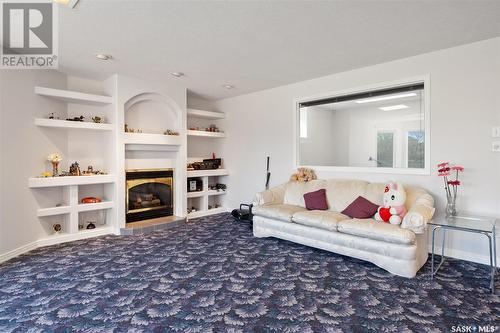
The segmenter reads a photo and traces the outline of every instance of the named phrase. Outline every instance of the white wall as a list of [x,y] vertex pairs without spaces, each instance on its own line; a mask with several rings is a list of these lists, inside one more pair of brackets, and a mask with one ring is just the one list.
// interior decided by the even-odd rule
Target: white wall
[[45,220],[38,220],[36,212],[38,207],[50,206],[49,200],[54,200],[58,195],[44,195],[50,192],[56,192],[57,189],[32,190],[28,188],[28,177],[40,175],[43,171],[50,170],[46,157],[50,153],[61,152],[66,163],[67,139],[66,131],[52,131],[34,126],[35,117],[45,117],[52,112],[59,112],[65,114],[66,107],[63,103],[33,94],[35,85],[66,89],[66,77],[56,71],[34,70],[1,70],[1,81],[0,128],[1,153],[0,157],[1,171],[1,210],[0,255],[27,245],[45,235],[53,222]]
[[[465,165],[466,170],[462,178],[463,184],[459,194],[458,207],[459,211],[471,211],[486,215],[500,215],[500,154],[491,152],[491,127],[500,123],[500,37],[480,42],[421,55],[306,81],[218,101],[215,106],[228,115],[222,124],[228,131],[228,141],[223,147],[223,155],[231,175],[228,179],[227,207],[236,207],[242,202],[250,202],[256,192],[263,190],[265,181],[265,156],[271,156],[271,186],[287,181],[294,168],[293,155],[293,103],[294,99],[350,89],[429,74],[431,82],[431,155],[432,175],[396,175],[361,173],[344,173],[318,172],[320,178],[356,178],[380,182],[395,179],[424,187],[434,195],[438,209],[443,209],[445,198],[440,180],[435,174],[435,165],[443,160]],[[450,255],[485,261],[487,252],[484,240],[480,235],[470,236],[456,232],[447,245],[454,250]]]

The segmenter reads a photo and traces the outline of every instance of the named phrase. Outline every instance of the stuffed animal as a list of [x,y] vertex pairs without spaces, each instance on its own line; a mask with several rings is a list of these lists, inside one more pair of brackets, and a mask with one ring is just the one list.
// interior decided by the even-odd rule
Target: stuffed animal
[[401,224],[403,218],[406,213],[405,203],[406,199],[406,194],[405,190],[403,186],[400,182],[395,183],[391,182],[386,185],[384,190],[383,201],[383,206],[379,207],[375,217],[376,220],[386,222],[397,225]]
[[317,179],[314,170],[307,168],[298,168],[297,172],[291,175],[290,180],[295,181],[302,182],[306,182],[308,181]]

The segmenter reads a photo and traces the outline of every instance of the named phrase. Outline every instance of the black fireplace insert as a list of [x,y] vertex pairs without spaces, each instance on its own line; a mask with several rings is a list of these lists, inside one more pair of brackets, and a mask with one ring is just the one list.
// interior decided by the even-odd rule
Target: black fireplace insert
[[133,222],[155,218],[173,215],[173,169],[156,169],[154,170],[126,170],[126,223]]

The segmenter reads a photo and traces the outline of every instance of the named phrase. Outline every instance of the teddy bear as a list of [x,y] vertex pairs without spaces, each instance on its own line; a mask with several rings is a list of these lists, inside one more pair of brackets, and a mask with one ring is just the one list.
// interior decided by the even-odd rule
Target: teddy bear
[[403,186],[400,182],[389,182],[385,187],[383,197],[383,206],[379,207],[377,212],[375,215],[375,219],[379,221],[387,222],[396,225],[400,225],[406,212],[405,204],[406,198],[406,194],[405,190]]
[[297,172],[291,175],[290,180],[295,181],[302,182],[306,182],[308,181],[317,179],[315,172],[311,169],[307,168],[300,167],[302,168],[298,168]]

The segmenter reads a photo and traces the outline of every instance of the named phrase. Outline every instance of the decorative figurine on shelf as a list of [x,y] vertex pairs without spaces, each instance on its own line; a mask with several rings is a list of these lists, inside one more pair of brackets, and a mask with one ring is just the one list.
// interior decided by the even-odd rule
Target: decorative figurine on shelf
[[47,159],[50,163],[51,161],[52,167],[52,176],[54,177],[58,176],[59,172],[58,165],[59,167],[59,164],[62,160],[61,156],[57,153],[53,153],[49,155],[48,154]]
[[51,112],[48,118],[49,119],[55,119],[54,115],[53,111],[52,114]]
[[82,198],[81,203],[84,204],[94,203],[98,203],[102,202],[102,199],[97,197],[84,197],[86,198]]
[[57,223],[55,224],[53,224],[52,229],[53,227],[54,234],[58,234],[61,233],[62,229],[62,228],[61,224]]
[[72,121],[83,122],[85,117],[81,115],[80,117],[67,118],[66,120],[68,121]]
[[131,128],[126,124],[125,123],[124,128],[125,133],[142,133],[144,132],[140,129],[135,129]]
[[96,227],[95,223],[91,222],[87,222],[88,224],[87,223],[86,229],[95,229]]
[[102,121],[101,117],[97,116],[90,118],[92,119],[94,123],[101,123],[101,119]]
[[80,176],[82,175],[78,162],[74,162],[70,167],[69,172],[71,176]]
[[169,129],[165,131],[164,134],[165,135],[173,135],[177,136],[180,134],[176,131],[174,131]]

